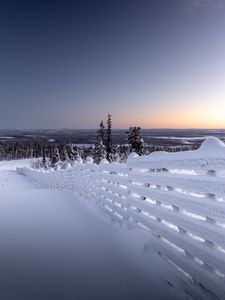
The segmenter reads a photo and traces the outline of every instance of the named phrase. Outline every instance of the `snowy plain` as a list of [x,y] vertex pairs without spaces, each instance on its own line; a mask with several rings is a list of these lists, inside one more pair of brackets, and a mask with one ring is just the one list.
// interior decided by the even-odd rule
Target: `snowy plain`
[[[75,192],[77,200],[83,197],[82,204],[93,203],[101,210],[101,216],[108,215],[110,220],[120,225],[122,229],[129,227],[131,233],[135,233],[138,226],[143,230],[131,240],[144,249],[148,249],[152,256],[154,252],[159,256],[146,261],[152,262],[160,257],[176,270],[184,281],[183,290],[190,299],[225,299],[224,279],[225,275],[225,208],[224,204],[225,198],[224,172],[225,168],[225,146],[222,141],[211,136],[203,142],[198,150],[173,153],[157,152],[141,157],[134,153],[130,155],[126,163],[108,163],[105,159],[98,165],[94,164],[92,158],[87,159],[84,163],[81,159],[65,169],[33,169],[28,167],[17,168],[17,172],[23,175],[38,187],[44,189],[70,191]],[[159,273],[164,274],[164,281],[174,287],[180,285],[176,283],[171,285],[172,273],[166,273],[166,264],[161,268],[157,262]],[[127,241],[128,231],[127,231],[123,240]],[[146,235],[146,240],[139,241]],[[92,212],[97,212],[95,208]]]
[[128,300],[150,299],[154,300],[165,299],[192,299],[183,288],[185,283],[169,265],[148,249],[149,235],[138,228],[131,230],[126,226],[121,227],[114,224],[93,205],[78,197],[76,191],[41,189],[29,182],[27,178],[16,173],[16,167],[28,166],[30,161],[22,160],[23,161],[0,162],[0,299],[7,300],[51,300],[61,299],[65,300],[114,299]]

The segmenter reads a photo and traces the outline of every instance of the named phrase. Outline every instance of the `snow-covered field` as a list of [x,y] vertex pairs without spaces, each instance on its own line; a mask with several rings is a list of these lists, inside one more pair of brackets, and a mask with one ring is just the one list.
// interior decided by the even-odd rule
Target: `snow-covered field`
[[26,177],[19,175],[15,172],[16,167],[22,167],[28,165],[28,160],[8,162],[0,162],[0,300],[45,300],[120,299],[124,300],[141,299],[191,299],[184,290],[184,285],[187,289],[188,284],[175,273],[171,267],[148,249],[149,235],[138,228],[131,230],[126,226],[120,227],[112,224],[110,220],[101,215],[95,206],[91,206],[82,199],[78,199],[76,192],[61,190],[40,189],[28,181]]
[[[83,198],[83,204],[90,202],[95,204],[101,211],[102,215],[109,215],[111,220],[123,227],[128,226],[134,233],[138,225],[143,230],[137,237],[147,236],[148,243],[138,242],[145,249],[149,249],[152,256],[154,252],[158,254],[156,261],[160,257],[177,271],[183,279],[187,281],[183,289],[195,299],[225,299],[225,289],[224,285],[225,273],[225,186],[224,182],[225,174],[225,144],[216,138],[207,138],[198,150],[185,152],[172,153],[156,152],[146,156],[139,157],[135,154],[130,155],[126,164],[110,163],[103,161],[98,165],[93,164],[93,160],[89,159],[84,163],[80,162],[72,167],[61,170],[37,170],[29,168],[18,168],[17,172],[24,175],[40,189],[72,191]],[[161,273],[165,275],[166,263],[163,268],[159,268]],[[205,295],[201,298],[199,294],[196,297],[196,291]],[[170,280],[171,276],[167,274],[166,278]]]

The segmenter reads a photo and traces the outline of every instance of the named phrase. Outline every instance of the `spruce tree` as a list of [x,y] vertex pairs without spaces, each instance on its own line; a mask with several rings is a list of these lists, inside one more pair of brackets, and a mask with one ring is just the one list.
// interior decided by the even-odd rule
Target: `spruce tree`
[[67,145],[66,149],[69,159],[69,160],[74,161],[75,159],[75,155],[74,151],[73,146],[74,145],[70,144],[68,145]]
[[46,153],[45,148],[43,145],[42,152],[42,162],[44,166],[46,163]]
[[101,160],[106,158],[106,153],[107,155],[106,151],[105,146],[102,140],[100,135],[98,135],[96,141],[94,153],[94,162],[98,164],[99,164]]
[[136,126],[132,127],[130,127],[128,132],[128,144],[130,145],[131,149],[132,152],[136,152],[137,154],[142,155],[144,152],[144,147],[143,140],[140,135],[140,132],[141,128]]
[[106,136],[105,137],[106,133],[105,127],[103,121],[103,119],[100,123],[100,127],[98,131],[97,130],[97,134],[101,139],[103,143],[104,144],[105,144],[105,140]]
[[105,128],[103,121],[100,122],[100,127],[98,131],[97,132],[96,142],[95,144],[93,158],[94,156],[94,162],[98,164],[99,164],[101,160],[106,158],[106,154],[105,141],[105,137],[106,133]]
[[107,123],[106,136],[105,144],[106,148],[106,157],[108,161],[111,161],[112,159],[112,122],[111,115],[108,113]]
[[80,158],[80,155],[79,150],[77,146],[73,146],[73,152],[75,161],[76,160]]
[[51,167],[55,167],[59,161],[60,159],[59,152],[58,148],[54,148],[53,152],[53,156],[51,162]]
[[62,162],[67,161],[69,161],[69,156],[67,152],[66,146],[65,144],[61,144],[59,147],[59,153],[60,159]]

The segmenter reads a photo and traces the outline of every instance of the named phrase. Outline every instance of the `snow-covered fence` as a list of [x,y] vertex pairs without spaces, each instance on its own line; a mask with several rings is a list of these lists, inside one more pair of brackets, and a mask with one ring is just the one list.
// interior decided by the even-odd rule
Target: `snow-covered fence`
[[203,290],[214,299],[225,299],[225,144],[214,138],[208,138],[197,151],[174,153],[157,152],[147,156],[139,157],[133,153],[129,158],[127,164],[107,163],[102,162],[99,166],[90,163],[82,164],[64,170],[52,171],[40,171],[28,168],[17,169],[19,173],[27,176],[35,183],[44,188],[54,188],[75,190],[85,197],[96,201],[112,219],[121,223],[137,224],[151,233],[150,245],[151,249],[155,249],[159,254],[198,287]]

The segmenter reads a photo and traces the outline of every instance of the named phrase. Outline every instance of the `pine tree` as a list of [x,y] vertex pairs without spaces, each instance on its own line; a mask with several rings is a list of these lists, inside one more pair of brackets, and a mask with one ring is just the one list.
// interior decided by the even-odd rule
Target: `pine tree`
[[43,145],[42,152],[42,162],[44,166],[46,163],[46,153],[45,148]]
[[59,152],[60,160],[63,161],[68,161],[69,159],[69,157],[67,151],[66,146],[65,144],[61,144],[59,147]]
[[118,145],[113,145],[112,156],[112,161],[115,162],[119,163],[121,162],[120,151],[120,146]]
[[105,146],[102,140],[100,135],[98,135],[97,138],[95,146],[94,155],[94,162],[98,164],[99,164],[101,160],[106,158],[106,153],[107,155],[106,151]]
[[[103,121],[103,119],[100,123],[100,127],[98,131],[97,130],[97,134],[101,139],[103,143],[104,144],[105,144],[106,132],[105,127]],[[97,138],[98,140],[98,137]]]
[[74,159],[76,160],[80,158],[80,153],[78,148],[76,147],[78,146],[73,146],[72,149],[73,149]]
[[75,155],[74,151],[73,146],[74,145],[71,144],[67,145],[66,150],[66,151],[68,155],[69,159],[69,160],[74,161],[75,159]]
[[128,144],[130,145],[131,149],[132,152],[136,152],[137,154],[142,155],[144,151],[144,147],[143,140],[140,135],[140,132],[141,128],[136,126],[132,127],[130,127],[128,132]]
[[55,167],[59,161],[60,159],[59,152],[58,148],[54,148],[53,152],[53,156],[51,162],[51,167]]
[[93,158],[94,156],[94,162],[98,164],[99,164],[101,160],[106,158],[107,152],[106,154],[105,141],[105,137],[106,133],[105,128],[103,121],[100,122],[100,127],[97,133],[96,141],[94,149],[94,153]]
[[111,161],[112,159],[112,124],[111,115],[108,113],[107,123],[106,136],[105,144],[106,148],[106,157],[108,161]]

